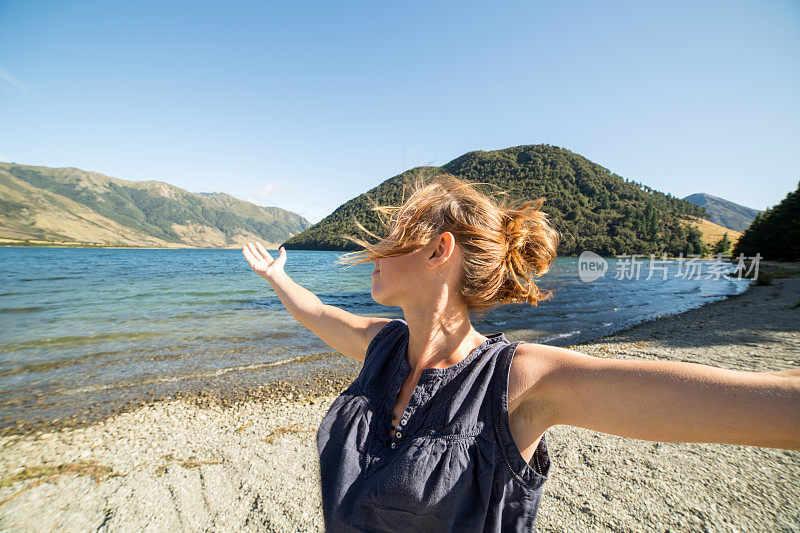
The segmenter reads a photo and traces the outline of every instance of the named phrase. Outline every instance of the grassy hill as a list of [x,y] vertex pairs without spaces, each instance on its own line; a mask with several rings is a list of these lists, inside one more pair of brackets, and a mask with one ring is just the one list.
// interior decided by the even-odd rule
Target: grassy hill
[[223,193],[193,193],[161,181],[128,181],[74,168],[56,168],[0,163],[0,241],[4,244],[82,244],[160,247],[237,247],[251,240],[259,240],[272,247],[309,227],[310,223],[298,214],[275,207],[264,207],[240,200]]
[[715,245],[726,233],[733,246],[738,240],[743,233],[719,225],[705,219],[697,217],[687,217],[687,221],[701,232],[701,241],[704,245],[711,246]]
[[694,204],[625,179],[573,152],[556,146],[542,144],[513,147],[501,150],[469,152],[440,167],[419,167],[388,179],[372,189],[348,201],[318,223],[282,243],[287,249],[356,250],[355,244],[343,238],[344,234],[366,238],[353,222],[354,217],[376,235],[385,235],[376,214],[370,210],[373,201],[380,204],[397,205],[401,203],[403,187],[416,172],[428,178],[444,172],[472,182],[487,182],[509,192],[512,199],[531,199],[545,196],[547,200],[543,208],[562,235],[559,254],[578,254],[584,250],[592,250],[603,255],[630,253],[702,253],[701,232],[683,218],[691,216],[706,217],[706,210]]
[[743,232],[752,222],[761,211],[750,208],[704,193],[697,193],[686,197],[683,199],[702,207],[707,211],[710,221],[720,226],[732,229],[739,232]]

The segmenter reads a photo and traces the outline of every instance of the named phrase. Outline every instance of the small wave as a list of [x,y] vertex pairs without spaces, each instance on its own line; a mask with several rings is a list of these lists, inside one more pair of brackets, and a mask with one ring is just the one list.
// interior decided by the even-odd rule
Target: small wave
[[543,343],[551,342],[555,340],[559,340],[567,338],[572,337],[581,333],[581,330],[574,330],[569,332],[564,333],[560,333],[546,338],[542,340],[542,344]]
[[174,382],[211,378],[235,372],[242,372],[258,370],[266,368],[282,366],[295,361],[308,357],[307,355],[299,355],[275,361],[263,363],[256,363],[190,374],[184,374],[176,376],[152,378],[129,382],[103,385],[93,385],[69,390],[59,391],[65,394],[74,395],[129,387],[149,385],[160,383],[176,383]]
[[[158,362],[173,361],[193,356],[191,351],[176,351],[183,349],[178,347],[167,347],[156,353],[143,355],[137,351],[121,350],[107,351],[59,360],[25,364],[25,365],[3,370],[0,370],[0,378],[24,375],[34,375],[54,370],[67,369],[71,367],[80,367],[88,365],[94,370],[104,367],[129,364],[131,363],[144,364],[152,362]],[[167,350],[177,350],[171,353]]]
[[48,309],[48,307],[36,306],[32,306],[30,307],[20,307],[4,308],[0,308],[0,314],[20,314],[31,313],[41,311]]
[[164,333],[152,332],[140,332],[104,333],[98,333],[90,335],[74,336],[67,336],[51,338],[22,341],[17,343],[10,343],[0,347],[0,353],[6,353],[25,348],[61,347],[70,346],[78,346],[89,343],[116,340],[138,340],[161,336]]
[[679,291],[675,291],[673,294],[679,295],[688,294],[695,294],[701,292],[702,288],[698,285],[693,287],[686,290]]
[[0,293],[0,296],[16,296],[35,295],[39,296],[45,294],[57,293],[64,292],[72,292],[75,290],[71,288],[36,288],[35,290],[27,291],[17,291],[4,293]]
[[247,334],[239,336],[229,336],[219,335],[207,336],[203,335],[191,336],[186,336],[181,338],[181,342],[196,342],[201,343],[213,341],[218,342],[245,343],[253,343],[264,340],[277,339],[293,338],[297,337],[297,332],[285,331],[270,331],[259,334]]
[[79,276],[56,276],[54,277],[31,278],[22,278],[18,281],[26,282],[35,281],[47,281],[54,280],[73,279]]
[[252,294],[257,292],[249,289],[244,290],[234,290],[212,291],[193,291],[178,293],[174,293],[190,296],[213,296],[220,295],[243,294]]

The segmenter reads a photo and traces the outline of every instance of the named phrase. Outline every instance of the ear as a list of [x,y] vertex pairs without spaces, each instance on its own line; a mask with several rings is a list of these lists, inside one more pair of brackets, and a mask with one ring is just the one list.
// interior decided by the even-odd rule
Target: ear
[[429,267],[434,268],[444,264],[451,257],[454,252],[456,243],[453,234],[450,232],[445,232],[435,237],[432,242],[433,246],[429,256]]

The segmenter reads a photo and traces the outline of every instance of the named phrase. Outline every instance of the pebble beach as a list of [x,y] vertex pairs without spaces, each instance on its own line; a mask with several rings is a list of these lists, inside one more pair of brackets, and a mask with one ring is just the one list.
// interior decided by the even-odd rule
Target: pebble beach
[[[204,394],[152,402],[97,422],[73,427],[43,428],[0,437],[0,531],[323,531],[315,431],[332,401],[358,374],[357,363],[299,381],[270,383],[270,387],[233,398]],[[555,426],[546,432],[552,464],[536,522],[539,531],[800,531],[800,451],[719,444],[660,443],[619,437],[573,427]],[[774,371],[800,367],[800,275],[773,278],[767,286],[754,284],[744,293],[681,314],[662,318],[571,348],[598,357],[687,361],[740,370]],[[507,331],[509,340],[525,340],[524,331]]]

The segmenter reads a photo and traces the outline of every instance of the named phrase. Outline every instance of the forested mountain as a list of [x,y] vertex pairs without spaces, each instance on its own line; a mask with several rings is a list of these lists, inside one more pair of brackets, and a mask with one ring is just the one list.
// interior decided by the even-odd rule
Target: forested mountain
[[705,208],[710,221],[721,226],[741,232],[747,228],[761,211],[740,205],[718,197],[703,193],[695,193],[683,199]]
[[240,200],[223,193],[193,193],[160,181],[128,181],[74,168],[56,168],[0,163],[0,239],[6,244],[21,244],[34,240],[38,243],[73,243],[130,246],[175,247],[238,247],[251,240],[258,240],[272,247],[309,227],[310,223],[298,214],[275,207],[264,207]]
[[733,255],[737,256],[742,252],[745,256],[752,257],[759,252],[764,259],[773,260],[800,261],[800,182],[797,189],[789,194],[777,205],[768,209],[763,213],[758,215],[752,223],[741,236],[733,249]]
[[369,230],[381,236],[386,235],[375,213],[370,210],[373,200],[382,205],[400,205],[404,183],[409,182],[415,172],[429,178],[439,173],[447,173],[472,182],[488,182],[502,190],[507,190],[512,199],[534,199],[543,196],[547,198],[543,208],[548,213],[553,224],[562,233],[559,254],[576,254],[589,249],[603,255],[639,253],[703,253],[699,231],[685,221],[683,217],[707,217],[704,209],[691,203],[623,178],[577,154],[556,146],[543,144],[522,146],[500,150],[470,152],[440,167],[420,167],[395,176],[344,204],[318,223],[282,244],[289,249],[358,250],[358,246],[342,237],[346,234],[367,239],[352,221],[354,217]]

